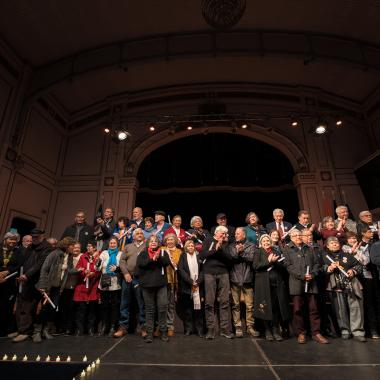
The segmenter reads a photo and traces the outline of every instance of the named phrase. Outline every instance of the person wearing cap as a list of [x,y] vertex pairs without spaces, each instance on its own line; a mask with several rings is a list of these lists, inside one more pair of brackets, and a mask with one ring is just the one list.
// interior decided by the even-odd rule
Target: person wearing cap
[[94,231],[93,227],[86,223],[86,216],[83,210],[78,210],[75,215],[74,224],[67,227],[64,231],[61,236],[61,241],[65,237],[70,237],[81,243],[81,252],[85,252],[87,247],[87,243],[94,238]]
[[211,229],[211,235],[213,235],[215,231],[216,227],[219,226],[225,226],[228,230],[228,241],[229,243],[233,243],[235,238],[235,227],[231,226],[227,224],[227,217],[225,213],[218,213],[216,216],[216,218],[217,226],[215,226],[214,225]]
[[39,279],[42,265],[52,250],[52,248],[46,240],[44,231],[39,229],[34,229],[29,233],[32,237],[32,245],[26,249],[25,256],[25,260],[23,264],[23,274],[19,276],[17,280],[21,286],[21,291],[17,297],[16,318],[18,331],[18,335],[13,338],[13,342],[21,342],[27,339],[34,334],[39,334],[38,325],[36,326],[36,330],[34,330],[34,325],[38,303],[41,301],[42,297],[41,293],[37,290],[35,286]]
[[340,330],[342,339],[349,339],[352,335],[354,339],[360,342],[366,342],[364,326],[362,286],[357,278],[363,271],[362,264],[351,254],[342,250],[339,241],[337,237],[329,237],[326,241],[326,248],[323,254],[324,268],[328,276],[328,282],[327,287]]
[[165,231],[170,227],[170,223],[165,222],[166,214],[164,211],[160,210],[156,211],[155,211],[154,215],[155,219],[155,223],[154,228],[156,231],[155,235],[158,237],[160,244],[162,244]]
[[20,239],[20,235],[16,232],[7,232],[4,236],[2,243],[0,245],[0,326],[0,336],[5,336],[8,334],[13,334],[17,327],[14,324],[13,309],[17,293],[16,278],[14,277],[6,279],[6,277],[16,272],[18,273],[23,262],[23,257],[22,250],[16,246]]

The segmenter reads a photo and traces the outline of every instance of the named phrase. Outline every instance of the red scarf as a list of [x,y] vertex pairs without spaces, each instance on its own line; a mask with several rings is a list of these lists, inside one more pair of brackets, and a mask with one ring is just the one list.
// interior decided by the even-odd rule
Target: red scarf
[[273,254],[273,251],[271,246],[270,248],[266,249],[264,249],[268,256],[271,254]]
[[157,248],[156,250],[151,249],[153,248],[148,247],[148,252],[149,258],[153,260],[153,258],[160,249],[161,248]]

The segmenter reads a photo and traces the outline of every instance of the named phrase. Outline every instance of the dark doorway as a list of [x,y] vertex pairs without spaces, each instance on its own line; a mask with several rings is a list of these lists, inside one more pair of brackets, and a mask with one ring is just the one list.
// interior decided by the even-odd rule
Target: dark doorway
[[207,228],[215,224],[215,215],[219,212],[224,212],[228,215],[229,223],[236,225],[245,225],[245,216],[250,211],[256,211],[264,224],[272,219],[272,209],[279,207],[284,209],[288,220],[294,221],[299,207],[297,193],[292,183],[294,172],[289,160],[279,151],[268,144],[237,134],[216,133],[186,137],[175,141],[159,148],[146,157],[139,169],[138,176],[140,188],[137,194],[136,204],[143,207],[145,216],[152,215],[155,209],[162,209],[172,216],[176,214],[182,215],[184,227],[188,227],[190,219],[193,215],[201,215]]

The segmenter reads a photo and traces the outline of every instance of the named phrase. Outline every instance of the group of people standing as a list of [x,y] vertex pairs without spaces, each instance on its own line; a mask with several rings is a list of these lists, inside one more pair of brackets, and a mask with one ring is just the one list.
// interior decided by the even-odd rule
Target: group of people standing
[[74,224],[65,229],[60,240],[45,237],[44,231],[35,229],[19,243],[20,236],[15,232],[8,232],[4,237],[0,252],[0,304],[1,310],[0,333],[20,342],[30,338],[35,342],[53,338],[54,334],[79,335],[106,335],[119,338],[136,329],[148,344],[153,342],[154,335],[167,342],[173,335],[180,319],[183,323],[185,335],[195,334],[210,340],[218,334],[227,339],[240,338],[247,334],[252,337],[264,336],[268,341],[281,341],[293,332],[299,344],[304,344],[309,336],[320,344],[329,343],[328,336],[365,342],[367,338],[380,339],[380,256],[379,227],[373,223],[371,213],[367,211],[360,212],[358,222],[349,219],[347,206],[338,206],[336,210],[337,218],[326,216],[318,226],[311,223],[309,211],[301,210],[298,214],[298,222],[293,225],[284,220],[284,213],[280,208],[273,211],[273,221],[263,226],[255,212],[247,213],[245,226],[235,228],[227,224],[227,216],[221,212],[216,217],[216,226],[209,231],[204,228],[201,216],[191,218],[189,230],[183,229],[181,216],[177,215],[167,222],[165,211],[156,211],[154,217],[143,218],[142,208],[136,207],[130,220],[124,216],[115,220],[112,208],[106,208],[94,227],[86,223],[84,211],[77,211]]

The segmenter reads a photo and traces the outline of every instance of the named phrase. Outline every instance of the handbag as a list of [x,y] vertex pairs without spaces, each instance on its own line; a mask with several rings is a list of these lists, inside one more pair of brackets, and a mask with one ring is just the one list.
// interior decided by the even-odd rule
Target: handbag
[[111,286],[111,280],[112,276],[110,274],[104,273],[101,276],[101,281],[100,279],[101,284],[101,288],[107,288]]

